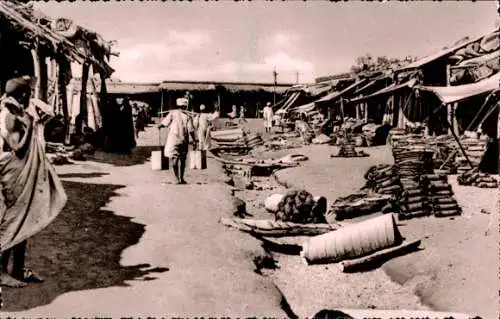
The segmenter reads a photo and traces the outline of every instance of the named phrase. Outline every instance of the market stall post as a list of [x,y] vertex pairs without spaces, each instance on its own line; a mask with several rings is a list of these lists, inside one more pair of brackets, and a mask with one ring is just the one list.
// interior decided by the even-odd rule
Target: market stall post
[[58,97],[60,101],[63,115],[63,121],[65,136],[68,136],[69,124],[69,114],[67,97],[66,80],[66,75],[68,70],[69,64],[67,60],[62,57],[60,57],[57,62],[58,66],[57,82],[58,90]]
[[39,56],[36,48],[32,48],[34,49],[31,49],[31,53],[33,61],[34,70],[35,84],[33,97],[35,98],[39,98],[40,96],[40,65]]
[[81,88],[80,95],[80,111],[76,119],[75,128],[78,135],[82,133],[83,124],[87,116],[87,86],[88,78],[90,67],[89,63],[87,61],[83,63],[82,72]]
[[40,87],[39,96],[38,98],[44,102],[48,103],[48,68],[46,60],[46,55],[40,50],[38,50],[39,61],[40,65],[39,70],[40,68],[40,83],[39,81]]

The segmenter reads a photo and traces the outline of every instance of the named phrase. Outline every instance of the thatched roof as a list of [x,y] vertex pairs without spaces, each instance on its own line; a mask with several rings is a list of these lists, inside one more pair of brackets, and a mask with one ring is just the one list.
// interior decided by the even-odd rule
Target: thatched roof
[[8,34],[16,39],[22,45],[28,48],[33,48],[36,46],[42,47],[45,53],[51,57],[66,56],[71,62],[76,62],[81,64],[87,61],[91,63],[96,71],[103,72],[108,78],[114,70],[110,67],[108,63],[110,55],[118,55],[110,50],[113,43],[104,41],[101,36],[96,33],[75,24],[70,20],[62,18],[51,18],[34,9],[31,3],[26,4],[15,1],[0,1],[0,29],[3,34]]

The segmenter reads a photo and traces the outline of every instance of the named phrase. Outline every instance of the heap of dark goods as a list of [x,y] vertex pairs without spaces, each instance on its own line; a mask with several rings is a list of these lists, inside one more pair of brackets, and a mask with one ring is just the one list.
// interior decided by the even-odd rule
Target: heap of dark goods
[[482,188],[498,188],[498,181],[493,177],[486,173],[481,173],[477,168],[472,170],[467,171],[457,177],[457,180],[460,185],[471,186]]

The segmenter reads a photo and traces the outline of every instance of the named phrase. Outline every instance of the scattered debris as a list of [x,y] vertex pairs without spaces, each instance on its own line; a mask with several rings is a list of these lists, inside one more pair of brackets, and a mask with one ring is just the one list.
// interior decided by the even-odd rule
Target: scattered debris
[[221,218],[219,222],[226,226],[235,228],[241,231],[257,235],[273,237],[290,236],[309,236],[323,234],[337,229],[341,226],[338,224],[300,224],[287,222],[268,220],[246,219],[237,219]]

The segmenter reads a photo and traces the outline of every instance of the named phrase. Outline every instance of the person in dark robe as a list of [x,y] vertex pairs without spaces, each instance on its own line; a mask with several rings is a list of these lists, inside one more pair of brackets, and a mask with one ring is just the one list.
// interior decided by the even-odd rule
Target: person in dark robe
[[134,130],[134,125],[133,121],[132,108],[129,99],[125,98],[119,104],[118,115],[118,119],[119,127],[118,132],[120,132],[119,143],[119,153],[124,154],[131,154],[132,150],[136,145]]

